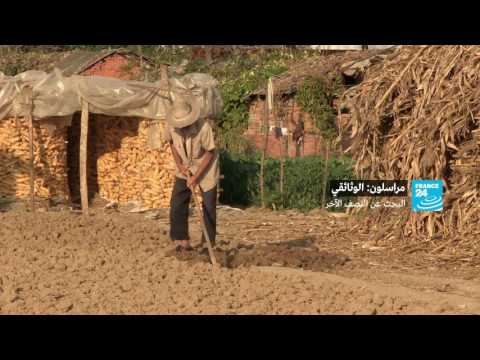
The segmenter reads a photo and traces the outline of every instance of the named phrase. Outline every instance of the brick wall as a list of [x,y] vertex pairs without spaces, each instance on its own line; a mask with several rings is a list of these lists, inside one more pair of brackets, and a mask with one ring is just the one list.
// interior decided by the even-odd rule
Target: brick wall
[[[292,138],[292,134],[299,122],[303,119],[305,132],[304,142],[300,149],[300,156],[321,155],[325,154],[325,142],[314,125],[313,121],[310,115],[302,110],[300,106],[292,99],[287,99],[280,102],[276,102],[274,112],[269,119],[269,126],[276,126],[281,127],[283,118],[283,127],[288,129],[289,134],[286,139],[286,143],[285,155],[289,157],[297,157],[297,152],[296,145]],[[250,110],[250,116],[248,129],[244,135],[252,141],[258,150],[262,150],[264,146],[265,136],[263,131],[263,127],[265,108],[265,102],[262,98],[254,101],[251,105]],[[269,132],[267,151],[267,155],[276,158],[282,157],[282,138],[276,138],[273,132]]]
[[140,68],[139,64],[132,67],[129,63],[129,59],[125,56],[120,54],[114,54],[110,56],[97,63],[83,72],[81,75],[90,76],[99,76],[110,77],[119,79],[124,80],[129,80],[133,79],[140,74]]

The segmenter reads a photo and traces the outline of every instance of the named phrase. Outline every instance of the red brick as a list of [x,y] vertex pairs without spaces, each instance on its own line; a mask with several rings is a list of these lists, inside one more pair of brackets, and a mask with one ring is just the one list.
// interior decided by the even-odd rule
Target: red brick
[[[309,114],[303,111],[299,105],[295,103],[292,104],[293,99],[277,102],[274,113],[269,117],[269,126],[280,126],[280,118],[283,114],[284,123],[283,127],[288,128],[289,132],[286,157],[296,157],[296,145],[291,136],[301,118],[303,119],[305,131],[304,143],[300,152],[300,156],[321,155],[325,154],[325,142],[321,137],[318,130],[315,126],[313,120]],[[264,118],[265,104],[265,100],[256,100],[251,104],[250,111],[249,127],[245,134],[246,137],[252,140],[258,150],[263,150],[265,136],[262,130]],[[281,139],[276,139],[274,134],[270,132],[268,139],[267,155],[273,157],[278,158],[282,156],[282,143]]]
[[82,71],[82,75],[89,76],[100,76],[116,78],[124,80],[130,80],[134,78],[140,74],[140,66],[137,64],[132,67],[129,63],[129,59],[125,56],[120,54],[114,54],[95,64],[83,72]]

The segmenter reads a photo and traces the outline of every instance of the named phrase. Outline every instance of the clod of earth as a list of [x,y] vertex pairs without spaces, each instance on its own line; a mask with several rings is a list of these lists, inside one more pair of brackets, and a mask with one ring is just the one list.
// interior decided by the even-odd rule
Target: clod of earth
[[[342,266],[350,259],[342,254],[331,253],[324,251],[320,251],[315,247],[309,246],[305,248],[300,248],[298,243],[293,244],[288,244],[262,245],[257,247],[241,245],[236,248],[229,250],[224,250],[216,249],[215,254],[222,267],[233,269],[241,267],[262,266],[279,266],[316,271],[323,271]],[[199,252],[195,251],[187,252],[183,251],[176,254],[178,260],[194,263],[199,262],[205,262],[209,264],[210,260],[206,251]]]

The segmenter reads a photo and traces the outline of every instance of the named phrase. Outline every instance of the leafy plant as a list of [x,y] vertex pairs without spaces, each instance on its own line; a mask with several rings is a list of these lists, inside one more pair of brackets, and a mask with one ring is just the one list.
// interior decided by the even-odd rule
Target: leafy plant
[[[284,170],[284,187],[283,202],[280,190],[280,161],[275,159],[266,159],[265,166],[264,184],[265,188],[265,201],[267,206],[275,205],[276,208],[293,208],[305,211],[320,207],[322,199],[325,163],[323,159],[317,156],[286,159]],[[243,205],[260,205],[261,201],[259,189],[260,159],[259,154],[247,155],[233,155],[224,151],[221,157],[221,171],[225,178],[222,183],[223,193],[220,201],[225,203]],[[338,157],[328,161],[328,174],[327,185],[329,180],[353,178],[352,163],[351,159],[344,157]]]
[[330,139],[334,137],[336,132],[335,124],[336,118],[336,112],[333,106],[333,101],[338,94],[342,86],[339,78],[332,83],[321,78],[307,78],[297,92],[296,99],[303,110],[311,115],[314,121],[316,126],[320,131],[323,137],[327,139]]
[[288,67],[286,63],[287,59],[278,54],[268,54],[263,58],[257,55],[242,54],[234,58],[215,69],[210,72],[220,81],[220,89],[224,105],[222,115],[218,122],[217,140],[226,150],[244,152],[248,150],[248,145],[245,141],[242,136],[248,125],[250,101],[247,97],[247,95],[266,83],[269,78],[287,71]]

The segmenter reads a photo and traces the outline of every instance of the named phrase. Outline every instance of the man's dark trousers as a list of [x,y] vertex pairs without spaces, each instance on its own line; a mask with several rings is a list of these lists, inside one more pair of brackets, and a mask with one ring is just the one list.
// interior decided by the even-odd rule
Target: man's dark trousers
[[[187,181],[176,177],[171,199],[170,214],[170,236],[173,241],[182,240],[189,240],[188,222],[189,206],[192,194],[191,190],[187,186]],[[216,216],[217,194],[217,186],[206,192],[202,192],[204,220],[212,245],[215,245],[216,231]],[[202,241],[204,241],[204,237],[202,232]]]

